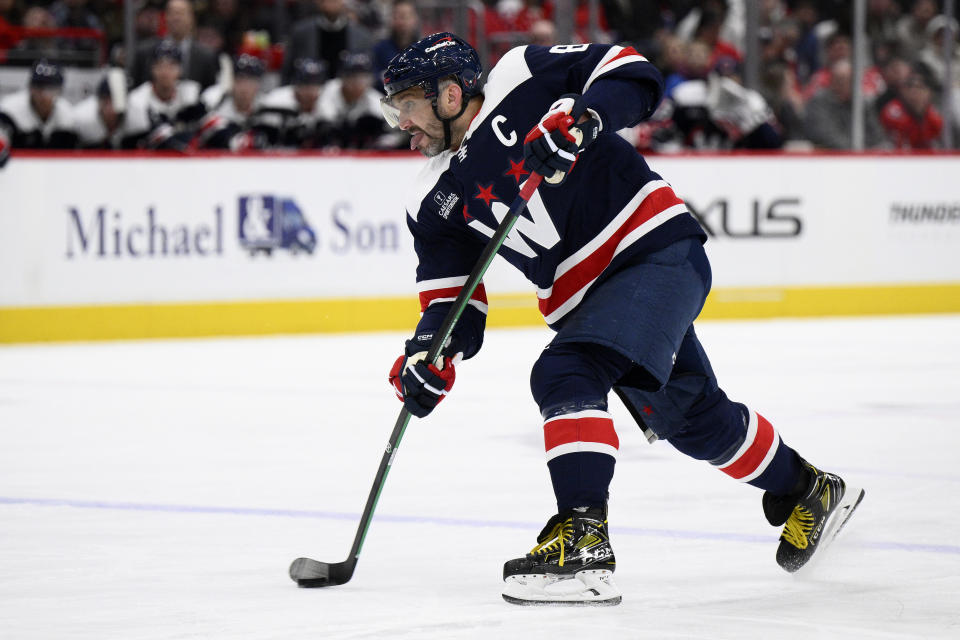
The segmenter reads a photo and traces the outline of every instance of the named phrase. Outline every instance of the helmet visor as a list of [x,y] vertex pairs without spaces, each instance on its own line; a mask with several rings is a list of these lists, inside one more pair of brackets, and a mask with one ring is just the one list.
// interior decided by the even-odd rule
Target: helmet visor
[[387,96],[385,96],[380,99],[380,107],[385,121],[393,128],[397,128],[399,125],[399,121],[401,112],[400,109],[393,105],[391,98]]
[[420,93],[406,92],[408,93],[401,92],[380,99],[381,110],[386,121],[390,126],[396,128],[404,121],[414,116],[419,110],[431,107],[431,101],[424,99]]

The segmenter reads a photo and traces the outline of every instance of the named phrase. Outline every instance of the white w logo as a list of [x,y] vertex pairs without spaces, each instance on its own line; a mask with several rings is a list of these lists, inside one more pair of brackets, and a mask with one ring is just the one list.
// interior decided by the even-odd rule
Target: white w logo
[[[527,204],[526,209],[532,220],[522,215],[518,217],[517,221],[504,242],[505,246],[528,258],[535,258],[538,253],[527,244],[528,240],[546,249],[550,249],[560,241],[560,236],[549,214],[543,204],[538,191],[534,192]],[[493,202],[491,206],[492,212],[499,224],[510,210],[508,206],[501,202]],[[489,237],[493,236],[494,230],[475,219],[471,219],[468,225]]]

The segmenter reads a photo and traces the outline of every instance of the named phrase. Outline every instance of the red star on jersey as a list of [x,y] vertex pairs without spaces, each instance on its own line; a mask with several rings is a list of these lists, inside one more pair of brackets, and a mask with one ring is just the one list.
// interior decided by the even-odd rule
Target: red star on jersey
[[484,201],[489,208],[492,200],[500,200],[493,192],[493,183],[486,187],[484,187],[477,183],[478,192],[473,197]]
[[515,162],[511,159],[508,158],[510,168],[504,175],[513,177],[518,185],[522,180],[523,176],[528,175],[530,172],[523,169],[523,161]]
[[646,405],[642,408],[646,415],[650,415],[653,414],[652,406]]

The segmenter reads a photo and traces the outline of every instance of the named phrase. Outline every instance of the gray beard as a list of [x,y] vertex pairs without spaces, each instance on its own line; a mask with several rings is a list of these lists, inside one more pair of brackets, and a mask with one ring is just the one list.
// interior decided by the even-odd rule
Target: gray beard
[[446,150],[443,147],[443,140],[434,138],[431,137],[428,145],[421,151],[422,155],[429,158],[434,157]]

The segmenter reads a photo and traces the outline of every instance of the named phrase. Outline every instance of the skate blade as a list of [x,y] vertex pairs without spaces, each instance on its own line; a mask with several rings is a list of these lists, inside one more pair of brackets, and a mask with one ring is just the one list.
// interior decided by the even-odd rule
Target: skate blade
[[621,592],[612,579],[612,570],[584,570],[578,572],[572,577],[563,577],[551,574],[521,574],[506,578],[502,596],[505,601],[512,604],[530,606],[611,606],[619,604],[622,599]]
[[844,495],[836,509],[830,516],[824,526],[824,530],[817,550],[809,560],[793,572],[796,575],[805,575],[822,562],[827,553],[828,549],[851,517],[865,496],[865,491],[857,487],[847,486]]

